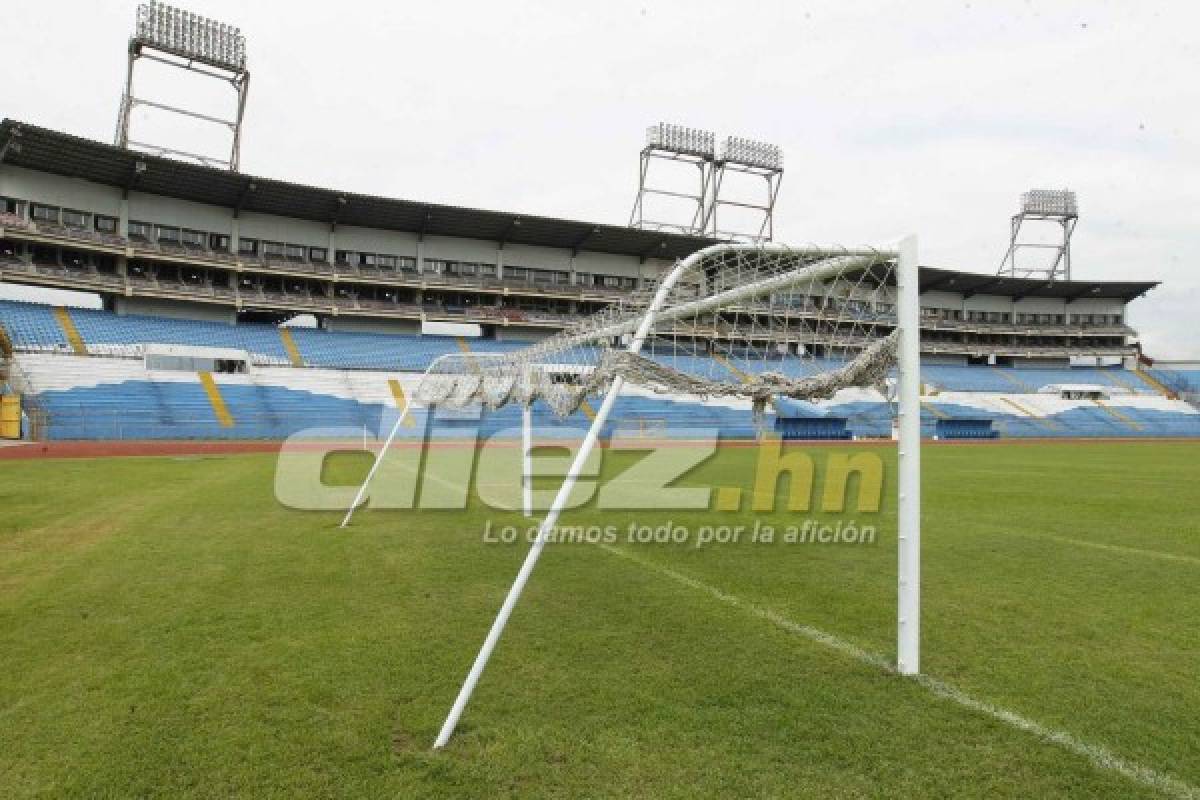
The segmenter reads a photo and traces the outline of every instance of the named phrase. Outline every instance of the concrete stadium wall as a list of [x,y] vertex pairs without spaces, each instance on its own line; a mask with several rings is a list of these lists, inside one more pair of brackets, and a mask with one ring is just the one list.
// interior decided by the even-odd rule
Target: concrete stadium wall
[[85,180],[37,172],[9,165],[0,165],[0,195],[72,209],[104,214],[111,216],[119,216],[121,205],[121,193],[119,189],[90,182]]
[[421,330],[419,321],[411,320],[365,318],[344,316],[331,316],[324,318],[322,327],[329,331],[382,333],[419,334]]
[[125,297],[117,294],[113,299],[113,311],[119,315],[137,315],[166,317],[176,319],[191,319],[220,322],[232,325],[236,323],[236,313],[233,308],[214,304],[194,303],[178,300],[141,297]]
[[962,294],[943,291],[929,291],[921,295],[921,306],[943,309],[960,310],[965,316],[968,311],[998,312],[1014,314],[1023,313],[1054,314],[1100,314],[1119,315],[1124,313],[1124,303],[1118,299],[1082,298],[1069,303],[1065,299],[1053,298],[1025,298],[1017,301],[1010,297],[984,294],[975,295],[965,299]]

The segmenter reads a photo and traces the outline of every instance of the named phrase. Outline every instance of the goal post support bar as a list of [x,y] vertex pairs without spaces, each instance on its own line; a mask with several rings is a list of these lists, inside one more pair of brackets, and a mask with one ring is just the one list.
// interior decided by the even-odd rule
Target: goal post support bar
[[522,471],[522,503],[524,516],[528,518],[533,516],[533,483],[532,464],[533,442],[532,417],[532,404],[523,406],[522,413],[522,440],[521,449]]
[[921,485],[920,450],[921,446],[919,292],[917,237],[911,235],[900,242],[896,268],[897,290],[897,322],[900,333],[897,356],[898,368],[898,457],[897,650],[897,672],[902,675],[914,675],[919,673],[920,617],[920,556],[921,540],[920,519]]
[[405,393],[403,407],[399,412],[395,421],[385,441],[377,454],[367,475],[358,490],[339,527],[344,529],[348,526],[354,513],[364,500],[370,484],[388,452],[402,424],[408,416],[412,402],[407,393]]
[[[605,425],[624,383],[623,378],[618,375],[613,379],[584,439],[548,512],[539,527],[534,541],[510,589],[434,743],[434,749],[440,749],[448,743],[519,598],[562,511]],[[656,315],[684,270],[686,262],[677,264],[659,286],[629,346],[629,352],[638,353],[653,326]]]

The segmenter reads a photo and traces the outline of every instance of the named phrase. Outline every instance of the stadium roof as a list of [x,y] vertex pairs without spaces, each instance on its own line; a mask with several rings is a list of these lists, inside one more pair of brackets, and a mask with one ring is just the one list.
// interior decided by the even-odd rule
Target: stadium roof
[[[2,161],[20,167],[79,178],[138,191],[241,210],[348,225],[644,257],[676,259],[716,241],[707,238],[509,212],[482,210],[358,194],[339,190],[317,188],[154,156],[8,119],[0,123],[0,153],[10,139],[16,146],[8,147]],[[137,162],[147,165],[139,174]]]
[[[676,259],[718,240],[703,237],[642,230],[630,227],[371,196],[280,181],[150,155],[12,120],[0,121],[0,161],[33,170],[74,177],[131,190],[242,210],[348,225],[644,257]],[[1081,298],[1090,297],[1133,300],[1159,284],[1155,282],[1044,281],[921,267],[921,289],[1021,297]]]
[[961,293],[968,297],[981,294],[997,295],[1019,299],[1026,297],[1040,297],[1073,300],[1088,298],[1122,299],[1127,302],[1137,298],[1159,285],[1157,281],[1073,281],[1019,278],[965,272],[933,267],[922,267],[920,274],[920,292],[943,291]]

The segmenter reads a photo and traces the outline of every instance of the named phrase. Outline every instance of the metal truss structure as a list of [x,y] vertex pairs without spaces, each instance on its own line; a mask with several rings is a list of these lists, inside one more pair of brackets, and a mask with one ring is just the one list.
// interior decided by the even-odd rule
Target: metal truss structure
[[[1075,193],[1069,190],[1056,190],[1034,189],[1022,194],[1020,211],[1011,218],[1010,242],[998,272],[999,275],[1026,278],[1043,278],[1051,281],[1071,279],[1070,239],[1078,220],[1078,207]],[[1020,240],[1025,222],[1050,223],[1058,227],[1055,242]],[[1052,251],[1052,260],[1045,260],[1034,266],[1019,263],[1019,253],[1026,250]]]
[[[783,154],[780,146],[737,137],[727,137],[714,165],[711,196],[704,227],[707,234],[719,239],[745,239],[755,242],[771,241],[774,237],[773,214],[783,174]],[[765,182],[765,197],[761,202],[731,198],[724,178],[730,171],[760,178]],[[723,207],[743,208],[757,217],[758,227],[754,230],[721,227],[719,211]]]
[[[246,64],[246,41],[239,29],[156,1],[138,6],[135,33],[129,40],[127,75],[118,116],[115,144],[124,148],[142,150],[153,154],[190,160],[204,165],[223,167],[236,172],[239,168],[242,127],[250,76]],[[236,111],[233,119],[225,119],[185,108],[137,97],[133,93],[135,66],[143,58],[231,84],[236,96]],[[139,106],[184,116],[198,121],[229,128],[232,140],[228,158],[205,155],[131,138],[130,130],[134,109]]]
[[[703,233],[715,157],[715,135],[711,132],[679,125],[660,123],[647,129],[646,142],[640,154],[638,191],[631,214],[630,226],[646,230],[669,231],[695,235]],[[669,197],[681,202],[692,216],[685,221],[682,213],[676,222],[648,217],[646,200],[650,197]],[[667,177],[668,172],[674,173],[677,181],[681,172],[686,173],[695,168],[690,179],[696,181],[694,191],[665,188],[662,184],[651,186],[649,180],[659,181]]]
[[[780,146],[738,137],[727,137],[718,152],[715,133],[680,125],[661,123],[647,128],[646,143],[640,154],[638,189],[630,219],[630,226],[647,230],[670,231],[722,239],[762,242],[773,240],[773,215],[783,172],[783,155]],[[764,179],[766,196],[760,201],[733,196],[725,178],[731,174],[747,175]],[[647,209],[647,200],[654,197],[671,198],[685,209],[675,219],[662,219]],[[758,216],[749,229],[723,225],[719,213],[722,208],[742,208]],[[674,168],[675,178],[679,185],[688,184],[695,188],[667,188],[659,182],[667,177],[670,164],[692,167],[697,171],[680,180],[680,169]]]

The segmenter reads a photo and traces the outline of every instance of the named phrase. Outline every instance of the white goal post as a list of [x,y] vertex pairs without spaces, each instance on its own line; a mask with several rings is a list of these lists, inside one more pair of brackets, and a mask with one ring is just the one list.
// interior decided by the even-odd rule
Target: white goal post
[[[780,396],[801,399],[827,399],[842,388],[883,386],[893,361],[897,366],[898,526],[897,673],[910,676],[919,672],[920,582],[920,432],[919,293],[916,237],[908,237],[889,248],[792,247],[779,244],[721,243],[704,248],[677,262],[650,292],[572,326],[561,333],[511,354],[457,354],[438,358],[423,377],[415,399],[428,406],[482,404],[493,409],[516,401],[523,405],[522,471],[525,512],[530,515],[531,403],[541,399],[563,417],[577,409],[589,393],[604,397],[435,741],[435,749],[447,745],[626,382],[661,392],[752,399],[756,411]],[[823,353],[857,353],[822,365],[824,372],[773,369],[747,374],[719,356],[704,360],[724,364],[723,376],[689,373],[640,354],[650,337],[673,344],[678,354],[709,336],[727,336],[732,349],[738,336],[757,341],[770,358],[820,348]],[[894,311],[883,325],[854,299],[865,286],[880,290],[894,280]],[[817,324],[808,322],[798,339],[796,300],[789,292],[817,294]],[[406,407],[389,435],[344,522],[346,526],[400,426]],[[561,381],[562,370],[573,370],[574,381]],[[880,327],[892,327],[890,335],[880,335]]]

